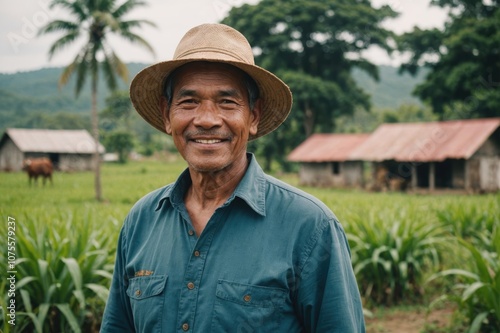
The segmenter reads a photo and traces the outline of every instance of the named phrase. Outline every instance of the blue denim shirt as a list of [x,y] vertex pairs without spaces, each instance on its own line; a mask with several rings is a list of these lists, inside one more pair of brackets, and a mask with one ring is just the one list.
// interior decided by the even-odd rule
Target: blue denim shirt
[[359,293],[351,265],[349,248],[344,231],[333,213],[319,200],[264,173],[253,156],[249,155],[250,163],[245,175],[233,194],[213,215],[199,238],[194,232],[183,198],[191,182],[188,171],[183,172],[175,183],[154,191],[138,201],[126,218],[120,234],[113,280],[100,332],[142,332],[146,333],[191,332],[365,332],[364,321]]

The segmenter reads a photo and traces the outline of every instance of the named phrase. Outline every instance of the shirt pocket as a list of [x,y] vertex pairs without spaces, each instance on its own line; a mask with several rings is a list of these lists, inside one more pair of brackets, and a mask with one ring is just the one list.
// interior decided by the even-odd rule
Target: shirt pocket
[[166,275],[153,275],[151,276],[144,276],[131,278],[126,292],[129,298],[133,315],[135,328],[137,332],[160,332],[161,328],[161,321],[165,296],[164,290],[168,276]]
[[282,312],[286,294],[286,290],[275,288],[231,282],[223,280],[219,280],[217,284],[212,324],[212,332],[275,332],[279,331],[280,322],[283,316]]

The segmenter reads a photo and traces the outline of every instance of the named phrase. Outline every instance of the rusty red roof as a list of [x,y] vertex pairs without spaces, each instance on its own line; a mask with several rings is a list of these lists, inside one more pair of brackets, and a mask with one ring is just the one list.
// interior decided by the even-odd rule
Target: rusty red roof
[[442,161],[446,159],[469,159],[500,126],[500,118],[487,118],[483,119],[460,120],[422,123],[406,123],[384,124],[378,127],[372,135],[352,152],[348,159],[353,160],[378,161],[389,160],[415,162],[421,162]]
[[293,150],[288,156],[288,161],[303,162],[319,162],[336,161],[341,162],[346,160],[349,156],[353,149],[357,147],[369,137],[369,134],[314,134]]

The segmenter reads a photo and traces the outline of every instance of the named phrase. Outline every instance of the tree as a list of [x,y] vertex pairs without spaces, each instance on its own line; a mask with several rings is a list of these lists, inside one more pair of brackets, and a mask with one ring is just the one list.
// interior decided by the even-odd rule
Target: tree
[[438,6],[449,10],[449,18],[443,30],[436,29],[424,30],[416,28],[411,32],[401,35],[398,41],[399,51],[409,53],[410,59],[400,67],[400,71],[415,74],[423,66],[429,67],[430,71],[425,80],[415,88],[414,94],[430,104],[433,110],[442,119],[459,118],[494,117],[500,114],[500,0],[432,0],[431,5]]
[[146,4],[139,0],[127,0],[120,4],[113,0],[52,0],[50,7],[60,7],[67,10],[71,16],[71,20],[56,19],[50,22],[39,30],[39,35],[62,31],[63,36],[54,42],[49,51],[49,60],[56,53],[61,51],[67,46],[82,38],[86,40],[81,49],[73,60],[64,70],[59,81],[60,86],[65,85],[73,74],[76,74],[75,94],[78,96],[84,85],[88,74],[90,78],[92,99],[91,106],[91,116],[93,135],[95,142],[95,194],[98,201],[102,201],[102,195],[100,175],[100,158],[98,148],[99,131],[98,126],[97,101],[97,86],[99,74],[103,74],[110,89],[115,89],[117,85],[117,75],[124,81],[128,81],[128,71],[125,65],[115,53],[108,42],[109,36],[114,34],[143,47],[154,54],[152,47],[143,38],[136,34],[132,30],[144,24],[155,25],[151,22],[146,20],[127,20],[123,18],[134,8]]
[[129,97],[128,91],[124,90],[116,90],[111,93],[111,95],[106,98],[106,108],[101,112],[100,116],[106,123],[100,125],[109,130],[122,126],[126,130],[130,130],[130,119],[132,112],[133,107]]
[[128,155],[134,147],[134,136],[130,132],[122,130],[114,130],[106,136],[105,144],[107,148],[118,153],[119,163],[126,163],[128,159]]
[[[353,1],[349,0],[263,0],[255,5],[246,4],[237,8],[233,8],[222,22],[236,28],[245,35],[253,47],[257,64],[277,74],[289,85],[294,95],[294,106],[288,121],[289,125],[280,129],[280,134],[271,133],[269,139],[264,141],[259,140],[260,149],[267,152],[266,159],[275,158],[277,153],[283,156],[297,143],[302,141],[314,132],[330,132],[334,129],[336,117],[342,114],[352,114],[356,108],[370,108],[369,96],[358,87],[351,75],[351,70],[356,67],[366,71],[373,79],[378,79],[378,70],[376,66],[365,59],[362,53],[370,47],[376,45],[390,52],[392,33],[381,27],[381,22],[387,18],[395,17],[396,13],[388,6],[383,6],[377,9],[373,8],[368,0]],[[268,160],[265,165],[271,165]]]

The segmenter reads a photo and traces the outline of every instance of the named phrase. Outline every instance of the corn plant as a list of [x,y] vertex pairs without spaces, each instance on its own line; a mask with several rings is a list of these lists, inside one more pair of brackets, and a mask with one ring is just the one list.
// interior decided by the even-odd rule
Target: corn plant
[[436,213],[439,220],[448,227],[451,234],[455,236],[469,241],[478,246],[482,246],[485,241],[485,230],[491,232],[494,226],[500,222],[500,204],[496,201],[491,201],[487,204],[481,205],[457,203],[451,203],[446,205],[444,209],[439,209]]
[[[20,296],[18,309],[19,323],[14,330],[18,332],[79,332],[83,331],[92,332],[97,331],[100,321],[99,317],[108,295],[109,282],[111,278],[113,244],[108,233],[99,229],[89,213],[75,214],[71,211],[66,211],[57,216],[43,216],[37,215],[35,219],[25,215],[22,223],[18,223],[17,244],[17,291]],[[96,307],[96,298],[101,305]]]
[[423,293],[422,287],[423,277],[429,268],[439,263],[440,255],[439,248],[444,238],[444,231],[440,224],[430,222],[424,219],[418,220],[413,217],[419,214],[411,209],[397,211],[390,210],[384,215],[382,211],[376,212],[371,212],[360,218],[347,224],[346,230],[351,248],[353,265],[360,289],[365,298],[379,304],[396,304],[406,299],[412,299],[420,297]]
[[464,263],[471,262],[471,268],[455,268],[442,271],[433,275],[430,280],[451,276],[455,278],[456,283],[453,289],[456,293],[446,294],[437,299],[435,303],[445,300],[450,300],[456,303],[460,309],[464,312],[468,319],[469,323],[468,333],[482,332],[483,333],[496,333],[500,332],[500,223],[494,227],[491,235],[491,240],[485,247],[491,247],[492,251],[477,248],[469,241],[462,239],[458,239],[459,243],[470,255],[470,260],[463,260]]

